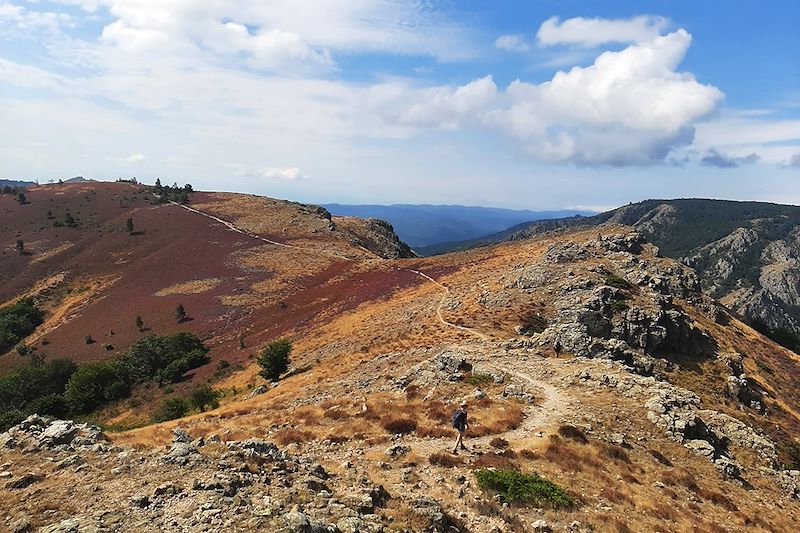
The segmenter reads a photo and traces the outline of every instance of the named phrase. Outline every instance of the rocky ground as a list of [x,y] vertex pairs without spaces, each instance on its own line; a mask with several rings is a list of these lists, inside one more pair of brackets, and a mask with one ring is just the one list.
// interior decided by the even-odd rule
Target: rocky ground
[[[94,426],[33,416],[0,436],[1,525],[12,531],[252,531],[321,532],[466,531],[484,533],[543,531],[796,531],[800,520],[800,471],[792,470],[785,446],[797,438],[798,416],[793,408],[799,359],[750,330],[734,314],[705,295],[697,275],[685,266],[663,257],[636,232],[613,226],[445,257],[397,264],[394,271],[423,282],[404,286],[294,333],[296,354],[292,371],[274,387],[256,382],[254,364],[215,386],[250,385],[210,412],[107,437]],[[509,504],[477,486],[475,471],[488,468],[535,472],[563,487],[576,502],[571,508],[555,508],[545,502]],[[449,415],[462,398],[470,403],[469,451],[453,454]]]

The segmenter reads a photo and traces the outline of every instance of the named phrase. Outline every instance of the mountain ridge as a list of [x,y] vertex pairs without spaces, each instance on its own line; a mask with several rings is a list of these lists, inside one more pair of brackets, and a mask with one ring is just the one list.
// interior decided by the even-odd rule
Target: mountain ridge
[[623,206],[594,216],[523,223],[486,237],[453,244],[448,248],[454,250],[524,239],[547,232],[571,228],[599,226],[605,224],[623,224],[636,228],[665,255],[682,261],[698,270],[705,290],[748,319],[764,322],[769,328],[800,333],[800,299],[795,288],[800,281],[800,243],[797,232],[800,221],[800,206],[763,202],[686,198],[670,200],[648,200]]

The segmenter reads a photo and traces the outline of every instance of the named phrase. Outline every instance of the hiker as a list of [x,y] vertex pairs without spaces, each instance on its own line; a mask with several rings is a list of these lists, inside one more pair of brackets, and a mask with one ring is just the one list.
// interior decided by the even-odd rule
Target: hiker
[[463,441],[463,437],[465,432],[469,427],[467,420],[467,401],[462,401],[458,410],[454,412],[452,419],[453,426],[458,432],[457,438],[453,453],[456,454],[460,445],[461,450],[466,450]]

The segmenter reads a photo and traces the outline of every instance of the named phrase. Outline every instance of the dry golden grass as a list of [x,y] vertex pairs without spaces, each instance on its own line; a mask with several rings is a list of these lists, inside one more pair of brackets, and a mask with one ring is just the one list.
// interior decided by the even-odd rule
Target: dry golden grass
[[464,460],[459,456],[447,453],[442,453],[438,452],[430,455],[428,461],[431,465],[446,468],[451,468],[464,465]]
[[222,280],[218,278],[206,278],[179,283],[162,289],[153,294],[160,297],[171,295],[177,295],[198,294],[210,291],[220,284]]
[[43,261],[49,259],[74,246],[74,243],[70,242],[66,242],[54,248],[36,253],[31,260],[31,263],[35,263]]
[[292,443],[302,443],[314,440],[315,436],[314,434],[308,431],[295,429],[296,428],[286,428],[278,431],[273,435],[273,439],[280,445],[284,445]]

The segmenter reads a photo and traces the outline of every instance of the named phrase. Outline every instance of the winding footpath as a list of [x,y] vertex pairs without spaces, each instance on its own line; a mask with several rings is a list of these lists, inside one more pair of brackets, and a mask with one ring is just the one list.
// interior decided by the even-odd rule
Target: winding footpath
[[[526,407],[523,421],[518,427],[502,433],[467,439],[471,446],[488,446],[491,440],[498,437],[519,439],[528,437],[557,423],[573,403],[562,390],[543,380],[533,378],[530,374],[531,366],[537,364],[546,364],[546,360],[534,362],[509,356],[497,349],[497,345],[485,334],[472,328],[459,325],[449,321],[444,317],[443,308],[452,292],[449,287],[421,271],[409,268],[405,270],[443,289],[443,295],[436,309],[436,314],[439,322],[446,326],[469,334],[487,344],[486,350],[500,354],[489,357],[474,359],[470,362],[486,364],[527,383],[526,388],[532,391],[535,397],[541,400],[537,405],[530,405]],[[175,202],[171,203],[193,213],[206,217],[238,233],[276,246],[298,250],[311,254],[338,258],[350,261],[354,259],[271,240],[241,228],[230,222],[209,213]],[[441,448],[441,442],[450,438],[416,439],[418,447],[433,452]]]

